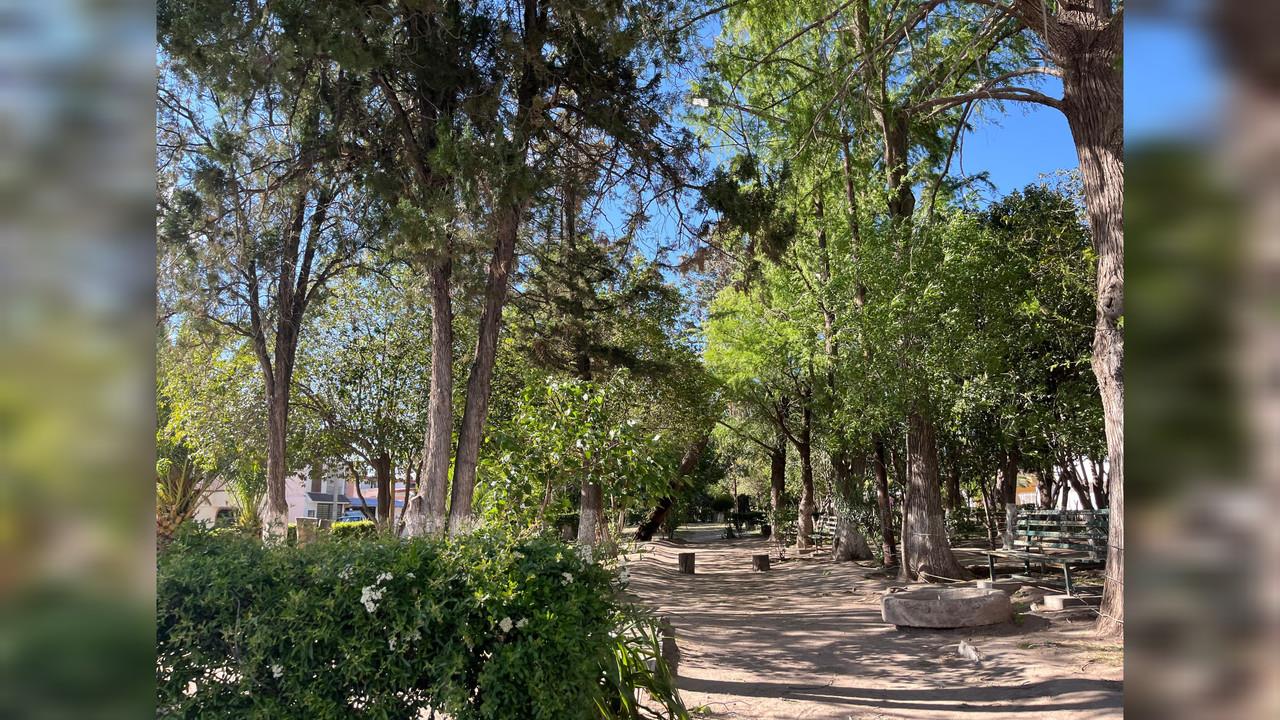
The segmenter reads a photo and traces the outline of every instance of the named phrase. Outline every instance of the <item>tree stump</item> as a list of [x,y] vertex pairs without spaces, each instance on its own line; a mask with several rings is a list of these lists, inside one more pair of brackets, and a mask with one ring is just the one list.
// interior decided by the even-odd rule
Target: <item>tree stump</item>
[[689,552],[683,552],[678,554],[679,569],[681,573],[688,574],[694,574],[695,570],[695,553]]
[[753,571],[762,572],[767,572],[770,568],[770,556],[767,554],[752,554],[752,567]]
[[307,545],[315,541],[318,528],[318,521],[314,518],[300,517],[295,520],[297,533],[297,545],[300,547]]

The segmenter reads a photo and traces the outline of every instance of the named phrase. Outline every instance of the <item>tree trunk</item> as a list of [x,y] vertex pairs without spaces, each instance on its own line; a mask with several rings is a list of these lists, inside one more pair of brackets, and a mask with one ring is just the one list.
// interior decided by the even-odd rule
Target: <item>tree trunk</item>
[[1123,21],[1119,15],[1106,27],[1057,24],[1064,32],[1057,33],[1050,48],[1063,72],[1063,105],[1078,156],[1091,235],[1097,258],[1097,295],[1092,361],[1102,401],[1110,467],[1110,524],[1106,579],[1098,629],[1105,633],[1122,633],[1124,572],[1123,541],[1124,379],[1123,366],[1124,344],[1123,233],[1124,171],[1123,148],[1123,78],[1120,64],[1123,33]]
[[[673,493],[678,493],[682,489],[683,479],[692,473],[696,469],[709,442],[709,435],[703,435],[692,443],[686,450],[679,466],[677,476],[673,482]],[[649,541],[661,526],[664,519],[674,504],[674,497],[669,495],[661,498],[655,508],[637,529],[633,539],[639,541]]]
[[381,527],[388,527],[389,513],[392,502],[393,486],[391,481],[392,467],[390,457],[384,452],[374,457],[373,463],[378,493],[375,515],[377,524]]
[[1107,474],[1101,461],[1095,462],[1091,461],[1092,475],[1090,479],[1090,484],[1093,494],[1095,507],[1099,509],[1104,509],[1109,507],[1107,480]]
[[1004,508],[1006,519],[1006,523],[1002,539],[1004,549],[1012,549],[1016,527],[1017,509],[1017,480],[1021,453],[1016,445],[1006,452],[1000,475],[1000,498]]
[[264,539],[272,542],[283,541],[287,534],[288,516],[288,505],[286,497],[286,467],[289,397],[288,381],[282,383],[277,381],[274,387],[268,386],[267,449],[267,501],[263,521],[262,531]]
[[1052,509],[1055,505],[1059,484],[1054,477],[1053,466],[1048,469],[1041,472],[1038,482],[1038,500],[1041,507],[1045,509]]
[[836,504],[837,520],[836,535],[833,541],[832,556],[833,561],[840,562],[855,560],[865,560],[874,558],[865,538],[851,517],[850,511],[856,501],[862,478],[865,474],[866,464],[865,457],[855,456],[846,451],[840,451],[832,455],[833,485],[839,500]]
[[405,507],[407,534],[411,536],[432,535],[444,532],[446,521],[446,497],[449,485],[449,470],[452,446],[453,408],[453,379],[452,356],[453,340],[451,292],[451,262],[446,259],[431,268],[432,292],[432,346],[428,425],[423,466],[423,477],[418,495]]
[[816,509],[814,490],[812,459],[812,415],[807,403],[802,411],[803,423],[800,436],[796,445],[801,464],[802,487],[798,510],[797,535],[797,546],[806,548],[813,546],[814,513]]
[[523,204],[514,204],[506,209],[497,231],[497,240],[488,269],[483,307],[474,359],[471,367],[455,465],[449,515],[449,530],[453,535],[470,531],[474,521],[472,508],[478,459],[488,408],[502,314],[506,301],[510,273],[513,265],[515,245],[523,211]]
[[949,545],[943,513],[936,441],[932,423],[918,409],[908,416],[908,471],[909,481],[904,506],[902,575],[909,580],[937,581],[967,579],[967,573],[958,563]]
[[877,438],[874,444],[874,470],[876,478],[876,488],[878,512],[882,539],[882,565],[891,566],[897,563],[897,545],[895,539],[895,528],[890,500],[884,442]]
[[780,429],[775,442],[775,446],[770,455],[770,496],[772,516],[771,521],[773,535],[781,551],[784,544],[784,526],[782,520],[783,507],[785,500],[786,456],[787,439]]
[[[519,230],[531,196],[518,172],[500,194],[503,204],[496,227],[494,251],[488,267],[483,305],[478,329],[476,350],[470,373],[456,456],[449,514],[449,530],[453,535],[470,531],[474,522],[472,506],[478,458],[486,421],[498,339]],[[529,140],[535,126],[540,120],[534,104],[545,85],[542,66],[547,15],[537,0],[523,0],[522,43],[524,54],[517,83],[510,159],[512,167],[528,168]]]
[[600,525],[604,521],[602,488],[597,483],[583,482],[580,494],[579,519],[577,542],[580,547],[586,551],[586,557],[591,558],[600,536]]
[[960,470],[958,458],[953,456],[949,465],[949,470],[947,478],[947,499],[948,507],[953,510],[963,510],[964,504],[960,488]]
[[992,490],[987,479],[982,479],[980,482],[980,490],[982,497],[985,521],[987,531],[989,547],[996,548],[996,537],[998,533],[997,521],[993,508]]
[[1064,454],[1061,461],[1063,466],[1064,479],[1078,498],[1082,509],[1089,510],[1095,509],[1093,503],[1090,490],[1081,479],[1076,471],[1076,468],[1071,459]]

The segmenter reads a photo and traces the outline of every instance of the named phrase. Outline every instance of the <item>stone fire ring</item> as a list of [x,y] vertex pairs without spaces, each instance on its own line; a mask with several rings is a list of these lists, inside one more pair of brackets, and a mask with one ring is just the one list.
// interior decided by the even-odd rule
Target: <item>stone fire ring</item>
[[944,628],[954,628],[990,625],[1006,622],[1012,620],[1012,609],[1009,596],[1000,589],[982,589],[970,587],[950,588],[938,588],[928,587],[893,593],[886,593],[882,599],[882,616],[885,622],[901,627]]

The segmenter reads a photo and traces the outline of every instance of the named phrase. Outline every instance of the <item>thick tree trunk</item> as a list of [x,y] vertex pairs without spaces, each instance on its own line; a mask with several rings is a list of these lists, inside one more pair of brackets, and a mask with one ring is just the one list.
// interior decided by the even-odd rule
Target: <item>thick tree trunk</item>
[[833,541],[832,560],[838,562],[872,559],[874,556],[867,543],[866,539],[852,519],[849,513],[856,500],[866,468],[865,457],[855,456],[843,450],[832,455],[833,485],[839,500],[836,504],[837,520],[836,535]]
[[384,451],[373,459],[373,466],[378,492],[375,514],[376,521],[380,527],[387,527],[389,523],[389,512],[392,505],[392,497],[393,487],[391,479],[392,465],[390,457]]
[[453,403],[453,377],[452,356],[453,340],[451,290],[451,262],[446,259],[431,268],[432,294],[432,349],[427,432],[424,445],[425,452],[419,493],[406,507],[406,529],[409,536],[440,534],[444,530],[446,522],[446,501],[449,484],[449,470],[452,451]]
[[949,469],[947,477],[947,500],[948,508],[952,510],[962,510],[964,506],[960,488],[960,469],[958,459],[953,456],[949,465]]
[[603,496],[601,487],[597,483],[586,482],[581,486],[577,543],[586,552],[586,556],[590,558],[600,537],[600,526],[604,519],[603,506]]
[[[268,387],[267,448],[267,500],[262,519],[262,538],[272,542],[281,541],[287,536],[288,514],[288,505],[286,497],[288,412],[289,408],[289,392],[288,381],[282,383],[277,381],[274,387]],[[253,511],[246,507],[245,512]]]
[[812,458],[811,410],[807,406],[802,410],[803,423],[799,440],[796,444],[801,463],[802,486],[798,510],[797,547],[811,547],[813,543],[814,514],[816,510],[813,475]]
[[1101,31],[1080,29],[1053,48],[1063,72],[1063,106],[1078,154],[1091,235],[1097,258],[1096,319],[1092,359],[1102,401],[1110,467],[1110,509],[1109,548],[1099,630],[1110,634],[1123,632],[1124,557],[1123,553],[1124,371],[1123,207],[1124,197],[1123,122],[1123,82],[1120,61],[1123,32],[1119,22]]
[[[704,435],[689,446],[682,457],[677,476],[673,483],[673,492],[677,493],[682,489],[683,479],[689,475],[696,469],[709,442],[709,436]],[[638,528],[633,538],[638,541],[649,541],[661,526],[667,514],[674,505],[674,496],[665,496],[659,500],[658,504]]]
[[470,531],[474,521],[472,507],[479,451],[484,434],[503,309],[506,302],[510,274],[513,266],[515,246],[524,205],[515,204],[508,208],[498,226],[495,248],[489,265],[477,343],[467,388],[466,402],[459,436],[449,513],[449,530],[453,535]]
[[876,439],[874,450],[874,470],[876,478],[876,488],[878,512],[882,541],[882,565],[891,566],[897,563],[897,548],[895,538],[895,528],[890,500],[885,446],[880,439]]
[[908,470],[909,482],[904,510],[902,575],[907,579],[929,581],[962,580],[967,578],[967,572],[960,566],[950,548],[943,514],[937,449],[933,424],[919,411],[913,411],[908,418]]
[[1004,549],[1012,549],[1017,517],[1017,480],[1021,453],[1015,445],[1011,450],[1006,452],[1000,475],[1000,498],[1006,518],[1006,523],[1002,539]]

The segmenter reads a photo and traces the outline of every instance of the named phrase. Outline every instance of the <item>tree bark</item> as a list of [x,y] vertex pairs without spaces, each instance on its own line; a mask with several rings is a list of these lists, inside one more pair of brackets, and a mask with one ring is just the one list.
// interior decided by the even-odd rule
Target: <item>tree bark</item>
[[458,443],[449,513],[449,528],[451,535],[469,532],[474,522],[472,507],[478,459],[488,408],[502,314],[506,301],[510,273],[513,265],[515,246],[523,208],[522,204],[508,208],[498,227],[497,240],[488,270],[483,307],[474,359],[470,371],[465,405]]
[[406,531],[409,536],[431,535],[443,532],[446,524],[446,498],[449,486],[449,470],[452,446],[453,410],[453,339],[451,291],[451,261],[446,259],[435,264],[430,271],[432,286],[432,349],[427,434],[425,440],[425,453],[419,493],[406,507],[407,518]]
[[877,505],[882,539],[882,564],[887,567],[896,564],[898,555],[888,483],[888,476],[884,444],[878,437],[874,444],[874,470],[876,478]]
[[603,496],[601,487],[597,483],[583,482],[580,493],[579,518],[577,541],[578,545],[588,553],[588,558],[594,550],[600,535],[600,526],[603,521]]
[[470,532],[474,522],[472,507],[478,459],[488,408],[499,333],[519,231],[531,196],[522,172],[528,165],[529,144],[537,121],[535,102],[543,87],[542,68],[546,15],[540,8],[540,0],[523,0],[523,57],[516,92],[509,171],[515,173],[501,193],[502,205],[496,226],[494,250],[488,268],[475,354],[470,373],[456,456],[449,514],[449,530],[452,535]]
[[786,458],[787,438],[782,430],[778,429],[774,448],[770,455],[770,496],[772,516],[771,520],[773,534],[780,548],[784,545],[784,529],[782,521],[782,512],[785,499]]
[[960,489],[960,471],[958,459],[952,456],[949,466],[949,471],[947,477],[947,503],[949,508],[953,510],[961,510],[964,506],[963,500]]
[[873,555],[864,536],[853,521],[848,511],[854,505],[866,468],[865,457],[852,455],[847,451],[838,451],[831,458],[835,491],[840,500],[836,505],[837,518],[836,535],[833,541],[832,560],[838,562],[873,559]]
[[902,575],[909,580],[937,581],[967,579],[967,573],[958,563],[950,547],[943,518],[937,449],[933,424],[919,409],[908,415],[908,471],[909,481],[903,515],[903,552]]
[[801,462],[802,487],[798,510],[797,533],[797,546],[806,548],[813,546],[813,514],[816,510],[812,461],[812,414],[807,402],[802,411],[802,425],[800,437],[796,439],[795,445]]
[[388,527],[389,511],[392,501],[392,488],[391,477],[392,469],[391,460],[387,453],[383,452],[374,457],[372,463],[378,490],[378,494],[375,512],[376,521],[380,527]]
[[1017,482],[1021,453],[1016,445],[1006,451],[1000,474],[1000,497],[1006,517],[1006,523],[1002,539],[1004,549],[1013,549],[1014,534],[1016,528],[1017,506]]
[[1050,37],[1044,38],[1056,63],[1063,71],[1062,110],[1067,119],[1078,156],[1091,235],[1098,259],[1095,327],[1092,362],[1102,402],[1110,468],[1110,520],[1107,568],[1098,629],[1105,633],[1122,633],[1124,572],[1123,540],[1124,346],[1123,232],[1124,174],[1123,145],[1123,77],[1121,67],[1123,35],[1123,14],[1111,14],[1109,1],[1097,7],[1074,8],[1044,28]]

